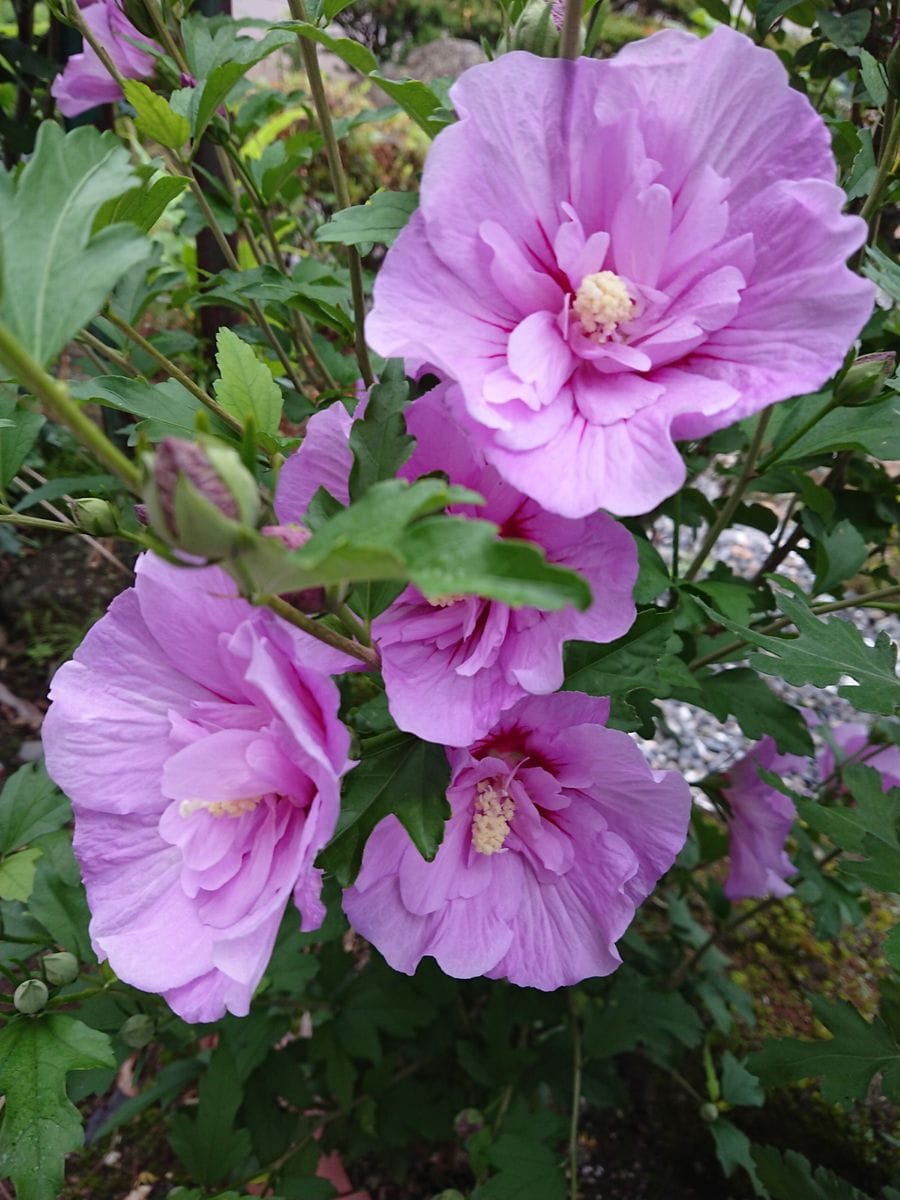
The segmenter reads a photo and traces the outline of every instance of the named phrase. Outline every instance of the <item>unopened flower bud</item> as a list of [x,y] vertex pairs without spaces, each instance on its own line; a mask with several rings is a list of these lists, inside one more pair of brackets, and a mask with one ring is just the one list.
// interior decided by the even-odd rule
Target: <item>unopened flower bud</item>
[[226,558],[234,551],[242,526],[255,525],[259,512],[259,497],[256,483],[235,450],[212,440],[202,443],[175,438],[164,438],[154,454],[147,456],[148,477],[144,497],[149,524],[157,534],[170,544],[193,554],[210,559]]
[[64,951],[45,955],[41,961],[47,982],[54,986],[62,986],[72,983],[77,979],[80,972],[79,962],[75,956],[69,952]]
[[13,998],[16,1009],[21,1013],[31,1015],[38,1013],[44,1009],[49,997],[49,992],[46,984],[40,979],[32,978],[22,982],[16,989]]
[[134,1049],[141,1049],[152,1041],[155,1033],[155,1023],[152,1018],[144,1014],[133,1014],[123,1024],[120,1030],[120,1035],[123,1041],[130,1047]]
[[106,536],[114,534],[118,527],[118,522],[115,508],[108,501],[98,498],[89,497],[72,500],[73,514],[78,525],[85,532],[94,536]]
[[896,356],[893,352],[879,352],[858,357],[838,384],[835,393],[835,399],[843,406],[858,406],[878,396],[894,368]]
[[[515,50],[524,50],[536,55],[546,57],[555,57],[558,52],[561,31],[564,19],[565,7],[563,0],[529,0],[508,35],[504,36],[498,48],[499,53]],[[583,45],[583,30],[580,36]]]
[[460,1111],[454,1119],[454,1129],[457,1135],[462,1141],[479,1132],[485,1126],[485,1120],[481,1111],[470,1106]]
[[[281,595],[284,600],[302,612],[309,614],[322,612],[326,606],[326,593],[323,587],[314,587]],[[291,550],[300,549],[312,535],[306,527],[297,524],[265,525],[261,531],[265,536],[276,538]]]
[[699,1106],[699,1115],[702,1121],[708,1123],[712,1123],[718,1120],[719,1116],[719,1109],[713,1102],[705,1102]]

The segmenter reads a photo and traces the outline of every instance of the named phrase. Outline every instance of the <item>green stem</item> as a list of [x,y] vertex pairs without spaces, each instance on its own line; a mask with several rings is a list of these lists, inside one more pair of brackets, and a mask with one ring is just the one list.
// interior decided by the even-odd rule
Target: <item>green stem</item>
[[338,618],[352,636],[361,644],[365,646],[371,646],[371,638],[364,625],[346,603],[337,603],[331,606],[331,610]]
[[[811,606],[810,611],[818,616],[850,608],[881,607],[881,601],[896,599],[900,594],[900,586],[894,585],[864,595]],[[689,669],[695,672],[730,655],[745,646],[752,644],[746,639],[737,639],[727,645],[694,660],[689,665]],[[779,631],[792,623],[789,618],[783,617],[754,631],[766,636]]]
[[860,216],[868,223],[880,210],[883,195],[890,177],[896,169],[900,160],[900,109],[895,114],[890,127],[885,129],[885,140],[881,151],[875,180],[868,196],[860,212]]
[[825,417],[836,408],[840,406],[840,402],[833,394],[816,413],[812,416],[783,443],[762,460],[759,467],[759,473],[763,474],[773,465],[784,457],[785,453],[790,449]]
[[578,1200],[578,1176],[577,1145],[582,1079],[582,1050],[580,1024],[572,989],[569,989],[568,994],[573,1051],[573,1078],[568,1151],[569,1149],[569,1186],[570,1200]]
[[167,51],[181,72],[186,75],[190,74],[187,63],[179,47],[175,41],[155,0],[144,0],[144,7],[149,14],[156,30],[158,39]]
[[380,664],[380,659],[376,651],[370,647],[363,646],[301,612],[278,595],[263,594],[250,597],[252,603],[270,608],[274,613],[289,623],[321,641],[363,662],[368,666],[378,668]]
[[559,47],[559,57],[572,60],[578,58],[582,16],[582,0],[566,0],[563,23]]
[[140,494],[141,476],[138,469],[81,410],[69,395],[66,387],[49,375],[7,328],[0,323],[0,359],[24,387],[38,398],[53,418],[67,427],[80,443],[104,466],[115,475],[134,493]]
[[158,364],[172,378],[180,384],[205,406],[237,433],[243,432],[241,422],[228,412],[212,397],[134,328],[111,311],[107,311],[106,318]]
[[699,550],[684,575],[684,581],[690,581],[696,577],[721,534],[728,526],[744,495],[755,472],[756,461],[762,446],[766,429],[772,413],[771,408],[763,411],[759,416],[751,443],[744,460],[742,469],[734,488],[723,504],[716,519],[710,527]]
[[88,330],[83,330],[78,336],[76,340],[82,344],[86,350],[92,350],[126,373],[134,376],[138,373],[133,365],[126,358],[113,348],[109,346],[100,339],[91,334]]
[[22,514],[11,512],[2,512],[0,516],[0,523],[7,523],[24,527],[38,528],[66,533],[80,533],[79,527],[43,518],[30,517]]
[[[299,46],[323,137],[332,184],[339,207],[345,209],[351,206],[349,191],[319,66],[316,45],[307,38],[299,35]],[[355,351],[361,375],[366,387],[372,386],[374,378],[364,334],[365,300],[361,260],[356,247],[347,247],[348,262],[354,311]],[[303,0],[288,0],[293,19],[305,23],[308,18]]]

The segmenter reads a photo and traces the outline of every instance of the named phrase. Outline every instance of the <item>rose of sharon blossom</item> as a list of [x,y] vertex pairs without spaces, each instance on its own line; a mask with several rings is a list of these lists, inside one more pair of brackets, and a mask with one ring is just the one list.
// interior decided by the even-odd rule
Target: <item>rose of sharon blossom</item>
[[438,134],[425,165],[420,206],[389,252],[377,279],[366,333],[375,351],[430,366],[460,384],[463,413],[489,460],[509,482],[553,512],[579,518],[601,507],[622,515],[645,513],[681,486],[686,472],[673,440],[702,436],[785,398],[816,389],[837,369],[872,308],[874,287],[845,268],[845,260],[865,239],[865,224],[844,214],[827,129],[806,98],[792,89],[778,57],[725,26],[703,40],[668,30],[629,46],[611,60],[548,60],[514,52],[465,72],[450,91],[461,120]]
[[627,734],[604,728],[609,702],[573,692],[525,699],[505,714],[486,738],[469,748],[448,751],[453,773],[447,796],[453,811],[434,862],[425,862],[395,817],[385,817],[368,840],[358,882],[344,894],[344,908],[353,926],[378,948],[393,968],[411,975],[424,955],[432,955],[445,973],[462,979],[482,975],[547,990],[613,972],[620,963],[616,943],[659,878],[672,864],[686,838],[691,803],[688,784],[676,772],[653,772]]
[[233,582],[218,568],[180,569],[147,554],[139,560],[136,586],[117,598],[69,662],[54,677],[43,735],[49,773],[73,800],[76,850],[88,895],[93,948],[128,984],[163,994],[173,1009],[188,1021],[210,1021],[229,1011],[243,1016],[269,958],[285,908],[292,895],[306,931],[321,924],[320,877],[312,862],[333,832],[339,808],[340,777],[348,766],[348,733],[338,719],[338,691],[325,672],[345,669],[345,657],[236,597]]
[[[474,596],[452,597],[431,603],[414,587],[408,587],[373,624],[391,714],[399,727],[432,742],[464,747],[488,732],[502,713],[528,694],[552,693],[563,683],[562,644],[571,639],[608,642],[628,632],[636,613],[632,592],[638,569],[636,548],[630,533],[603,513],[572,521],[549,513],[504,481],[453,421],[447,385],[441,385],[406,409],[407,428],[416,439],[416,450],[399,473],[410,480],[437,470],[446,472],[451,482],[482,494],[485,506],[455,506],[451,511],[492,521],[500,527],[503,536],[527,540],[541,547],[550,561],[579,571],[590,584],[594,602],[584,614],[571,607],[553,613],[510,606]],[[279,512],[285,520],[289,508],[295,521],[320,483],[346,503],[351,456],[347,440],[351,420],[337,404],[310,421],[306,442],[283,470],[278,493]]]
[[[82,16],[98,44],[107,51],[120,74],[127,79],[149,79],[154,75],[155,61],[153,55],[138,47],[144,45],[156,48],[156,44],[134,27],[115,0],[97,0],[84,9]],[[122,91],[87,41],[82,51],[69,58],[64,69],[53,81],[51,93],[64,116],[73,117],[99,104],[116,102],[122,98]]]
[[[894,745],[876,745],[872,743],[869,727],[860,723],[847,723],[830,730],[830,735],[839,751],[840,765],[858,763],[874,768],[881,774],[883,791],[900,786],[900,748]],[[838,765],[831,745],[826,741],[817,759],[818,772],[823,783],[830,781],[834,785],[836,781],[833,777]]]
[[733,900],[751,897],[786,896],[794,890],[785,880],[797,871],[783,850],[796,815],[796,810],[790,799],[763,780],[758,772],[758,766],[779,775],[804,767],[805,760],[793,755],[779,755],[773,738],[766,736],[728,772],[729,784],[723,793],[733,813],[729,825],[729,848],[731,868],[723,890],[727,898]]

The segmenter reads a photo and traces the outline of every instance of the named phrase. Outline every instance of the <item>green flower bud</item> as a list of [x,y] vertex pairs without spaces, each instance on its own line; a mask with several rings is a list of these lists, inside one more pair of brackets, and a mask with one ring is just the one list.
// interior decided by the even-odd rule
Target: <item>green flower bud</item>
[[16,988],[13,999],[15,1007],[20,1013],[32,1015],[41,1012],[46,1006],[49,996],[47,985],[41,979],[31,978],[23,982]]
[[863,404],[879,395],[886,381],[893,372],[896,355],[892,352],[882,352],[859,356],[838,384],[835,393],[835,399],[843,406],[857,406]]
[[[565,12],[564,0],[528,0],[519,17],[508,34],[504,36],[498,47],[498,54],[512,50],[524,50],[539,56],[554,57],[558,54],[560,38]],[[583,46],[584,33],[583,28],[580,33],[579,51]]]
[[108,501],[98,498],[88,497],[72,500],[72,506],[74,518],[82,530],[94,536],[108,536],[116,533],[118,526],[116,510]]
[[123,1041],[130,1047],[136,1049],[142,1048],[151,1042],[155,1034],[155,1023],[152,1018],[144,1014],[134,1014],[127,1019],[121,1027],[120,1034]]
[[454,1130],[460,1139],[465,1140],[481,1130],[485,1124],[485,1119],[482,1113],[478,1109],[470,1107],[460,1111],[454,1119]]
[[79,962],[73,954],[64,951],[43,956],[42,965],[47,981],[54,986],[62,986],[72,983],[78,978],[80,971]]
[[715,1122],[719,1117],[719,1109],[713,1102],[705,1102],[699,1106],[699,1115],[702,1121],[709,1123]]
[[165,437],[154,454],[144,459],[148,474],[144,495],[148,520],[152,529],[169,544],[204,558],[215,560],[229,557],[236,549],[242,528],[256,523],[261,509],[257,485],[235,450],[211,439],[201,443]]

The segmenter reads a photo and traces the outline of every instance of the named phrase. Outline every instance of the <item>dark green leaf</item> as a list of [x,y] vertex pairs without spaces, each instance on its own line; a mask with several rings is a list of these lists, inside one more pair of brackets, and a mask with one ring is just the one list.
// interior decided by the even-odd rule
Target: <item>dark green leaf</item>
[[801,6],[797,0],[758,0],[756,11],[756,28],[759,35],[767,32],[778,18],[790,13],[791,9]]
[[674,1054],[697,1045],[703,1038],[703,1026],[697,1011],[676,991],[669,991],[632,970],[622,967],[617,973],[604,1002],[591,1007],[586,1013],[584,1027],[584,1052],[594,1057],[605,1058],[643,1046],[652,1059],[663,1064],[670,1063]]
[[639,573],[633,592],[635,603],[639,605],[650,604],[672,585],[667,565],[657,550],[646,538],[636,536],[635,541],[638,553]]
[[0,491],[5,490],[19,470],[36,441],[46,419],[40,413],[32,411],[16,403],[15,397],[0,391]]
[[868,247],[867,252],[867,261],[863,269],[865,274],[890,295],[895,302],[900,302],[900,264],[876,247]]
[[30,913],[49,933],[55,942],[84,962],[95,962],[88,934],[89,914],[79,870],[72,849],[69,832],[60,830],[43,836],[39,844],[42,851],[32,894],[28,905]]
[[[82,381],[72,385],[71,390],[76,398],[92,401],[145,419],[139,426],[140,431],[153,441],[168,435],[191,438],[196,431],[196,415],[203,406],[178,381],[170,380],[157,384],[149,384],[140,379],[112,376]],[[214,417],[210,423],[217,433],[224,431],[226,427]]]
[[606,645],[584,642],[571,642],[566,645],[564,690],[580,691],[599,696],[624,695],[636,688],[646,688],[658,697],[665,697],[675,685],[691,688],[696,686],[686,666],[674,653],[681,647],[681,640],[675,632],[675,614],[651,610],[640,614],[628,634]]
[[348,245],[392,244],[418,204],[418,194],[412,193],[378,191],[364,204],[339,211],[316,231],[316,240],[325,243],[337,243]]
[[784,461],[794,461],[846,449],[855,449],[883,460],[890,460],[900,457],[900,396],[896,394],[870,404],[854,408],[838,408],[829,413],[793,445],[785,454]]
[[92,127],[80,127],[65,135],[60,125],[48,120],[41,125],[34,153],[19,176],[9,198],[0,204],[0,319],[38,361],[47,364],[95,314],[120,277],[147,254],[147,243],[131,225],[122,224],[108,227],[91,237],[94,219],[102,203],[125,192],[136,182],[127,151],[112,133],[100,134]]
[[721,1079],[722,1097],[729,1104],[737,1106],[746,1106],[761,1107],[765,1101],[765,1094],[756,1076],[746,1068],[743,1062],[738,1061],[730,1051],[725,1051],[721,1060]]
[[488,1151],[488,1159],[498,1172],[476,1189],[472,1200],[534,1200],[538,1196],[543,1200],[564,1200],[568,1193],[565,1175],[561,1168],[559,1155],[535,1138],[503,1133],[493,1142]]
[[817,11],[817,22],[823,33],[833,44],[845,50],[851,50],[860,45],[866,39],[871,23],[871,13],[861,9],[840,15],[824,10]]
[[70,1071],[116,1066],[108,1036],[64,1014],[48,1014],[37,1017],[17,1017],[0,1032],[0,1089],[6,1093],[4,1118],[0,1132],[0,1176],[12,1177],[19,1200],[56,1200],[63,1187],[65,1155],[83,1144],[81,1117],[66,1096],[66,1077]]
[[695,677],[700,687],[700,696],[686,693],[682,698],[706,709],[723,721],[730,715],[734,717],[747,737],[757,740],[769,733],[774,737],[780,754],[808,755],[812,753],[813,744],[805,723],[799,712],[777,696],[767,684],[750,668],[729,668],[715,672],[704,672]]
[[884,68],[866,49],[860,49],[860,71],[864,85],[873,104],[877,107],[882,107],[886,103],[888,92],[886,73]]
[[766,1189],[758,1178],[754,1161],[751,1155],[751,1146],[748,1136],[728,1121],[720,1118],[711,1124],[710,1128],[719,1162],[726,1177],[730,1178],[736,1168],[743,1168],[750,1177],[755,1195],[765,1198],[768,1194]]
[[366,840],[377,824],[390,813],[397,816],[421,854],[429,861],[434,858],[443,836],[444,824],[451,814],[445,791],[449,783],[449,766],[443,748],[406,735],[398,735],[397,739],[381,749],[365,755],[359,765],[345,778],[340,817],[334,837],[318,857],[318,865],[333,874],[342,886],[350,886],[358,873]]
[[143,232],[148,234],[171,202],[189,186],[185,178],[164,175],[151,184],[143,184],[124,193],[119,197],[106,202],[101,208],[95,221],[95,231],[117,223],[129,223],[137,226]]
[[364,419],[355,421],[351,428],[349,442],[354,458],[349,484],[351,499],[359,499],[374,482],[393,477],[410,456],[415,440],[407,434],[404,413],[409,397],[409,387],[403,372],[403,363],[398,359],[387,364],[379,382],[370,389]]
[[823,1167],[817,1167],[814,1171],[806,1158],[793,1150],[785,1150],[783,1155],[772,1146],[755,1146],[752,1151],[759,1177],[768,1189],[773,1200],[869,1200],[869,1196]]
[[172,1119],[169,1139],[173,1149],[192,1177],[205,1184],[215,1184],[221,1182],[248,1157],[251,1148],[249,1133],[244,1129],[235,1129],[234,1122],[243,1094],[231,1053],[225,1046],[219,1046],[214,1052],[207,1070],[199,1086],[199,1102],[195,1118],[180,1112]]
[[68,801],[47,776],[43,763],[32,763],[22,767],[7,779],[0,794],[0,854],[6,854],[33,841],[43,835],[62,828],[71,817],[71,809]]

